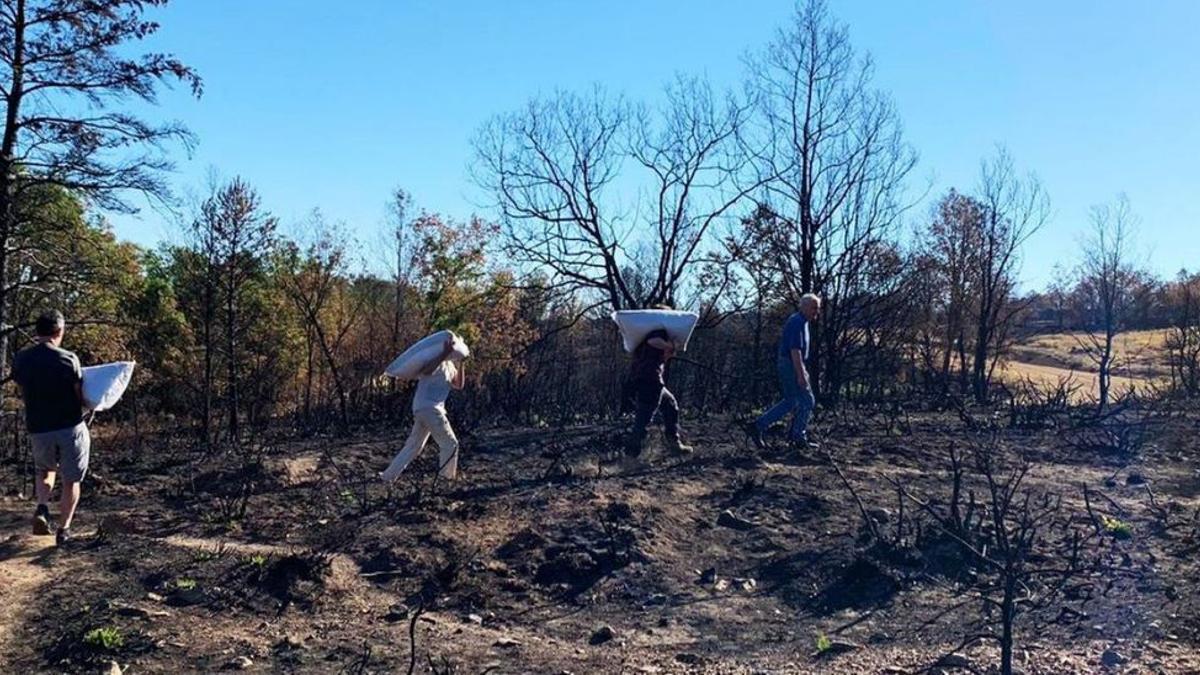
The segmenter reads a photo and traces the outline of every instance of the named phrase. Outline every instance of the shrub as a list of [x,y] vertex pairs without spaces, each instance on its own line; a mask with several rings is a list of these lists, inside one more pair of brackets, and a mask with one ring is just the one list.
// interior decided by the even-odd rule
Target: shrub
[[85,644],[93,648],[110,651],[121,648],[124,643],[124,638],[117,627],[108,626],[90,630],[85,634],[83,639]]

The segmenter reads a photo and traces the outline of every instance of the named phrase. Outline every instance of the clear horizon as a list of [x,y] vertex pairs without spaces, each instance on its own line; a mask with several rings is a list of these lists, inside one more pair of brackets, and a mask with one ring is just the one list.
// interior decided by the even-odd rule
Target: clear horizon
[[[332,220],[345,221],[360,243],[374,243],[392,187],[411,191],[419,208],[457,218],[496,215],[478,207],[484,198],[468,179],[472,135],[485,120],[554,89],[583,89],[598,84],[634,99],[651,100],[675,73],[705,75],[717,88],[740,87],[743,55],[762,46],[792,17],[792,2],[753,0],[732,5],[712,0],[669,6],[665,3],[456,3],[371,1],[336,7],[326,4],[214,0],[203,4],[176,2],[150,15],[164,27],[146,46],[175,53],[204,77],[205,96],[197,102],[181,91],[166,93],[157,108],[142,111],[152,120],[181,120],[199,137],[194,157],[174,153],[179,170],[169,178],[178,194],[201,189],[210,170],[247,179],[286,228],[318,207]],[[933,1],[910,6],[855,0],[830,0],[829,10],[848,27],[856,50],[873,54],[877,86],[892,92],[909,142],[922,156],[909,187],[926,198],[907,217],[913,224],[927,217],[931,202],[952,187],[969,192],[976,183],[979,162],[999,144],[1007,146],[1019,169],[1037,172],[1052,199],[1053,218],[1025,247],[1023,278],[1026,290],[1043,287],[1056,263],[1073,265],[1090,206],[1127,194],[1141,222],[1139,243],[1150,270],[1164,277],[1200,266],[1200,205],[1185,196],[1196,191],[1189,160],[1200,155],[1200,126],[1193,120],[1200,105],[1200,54],[1190,47],[1190,28],[1200,24],[1200,4],[1176,0],[1138,9],[1118,2],[1004,3]],[[173,225],[166,216],[146,208],[141,215],[112,217],[117,236],[148,247],[173,238]]]

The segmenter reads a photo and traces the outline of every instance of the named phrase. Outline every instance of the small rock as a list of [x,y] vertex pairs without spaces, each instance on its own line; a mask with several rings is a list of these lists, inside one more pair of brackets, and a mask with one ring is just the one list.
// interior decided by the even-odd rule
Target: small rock
[[129,617],[145,619],[151,617],[148,611],[140,607],[129,605],[115,605],[112,607],[118,615]]
[[841,654],[856,650],[860,648],[859,644],[846,640],[833,640],[824,652],[825,654],[834,655]]
[[890,510],[886,508],[872,508],[867,511],[867,515],[873,520],[879,524],[885,524],[889,522],[892,515]]
[[388,613],[384,615],[384,619],[389,622],[393,623],[406,620],[409,616],[409,609],[404,603],[396,603],[389,608]]
[[1126,662],[1126,658],[1114,649],[1110,648],[1103,652],[1101,659],[1101,664],[1107,668],[1113,668]]
[[494,642],[492,646],[498,648],[515,648],[521,645],[521,641],[508,637],[501,637]]
[[750,592],[755,590],[757,586],[756,580],[752,578],[747,578],[745,579],[736,579],[735,582],[743,591]]
[[276,646],[277,649],[295,650],[299,650],[304,648],[304,640],[300,637],[294,634],[287,634]]
[[679,653],[675,655],[675,661],[687,665],[699,665],[704,661],[698,654],[684,652],[685,653]]
[[474,624],[478,625],[482,625],[483,621],[483,617],[478,614],[472,613],[467,616],[467,621]]
[[1146,480],[1144,476],[1137,472],[1131,472],[1126,479],[1126,485],[1131,486],[1136,486],[1145,484]]
[[950,668],[959,668],[968,669],[972,666],[970,659],[964,655],[959,653],[952,653],[942,657],[938,662],[938,665]]
[[750,530],[758,525],[754,522],[744,519],[736,515],[730,510],[727,509],[720,514],[717,520],[717,525],[741,531]]
[[718,579],[718,573],[716,567],[709,567],[701,573],[699,582],[704,585],[714,584]]
[[110,661],[108,667],[104,672],[104,675],[123,675],[123,670],[119,664],[115,661]]
[[243,655],[234,658],[226,664],[226,669],[231,670],[246,670],[252,667],[254,663],[252,659]]
[[600,645],[613,639],[616,634],[614,630],[611,626],[606,625],[602,626],[593,633],[589,639],[589,644],[594,645]]
[[713,590],[718,592],[722,592],[728,589],[730,584],[729,580],[723,579],[718,579],[713,586]]
[[146,593],[146,598],[151,601],[158,602],[162,602],[165,600],[164,596],[157,593],[151,592]]
[[164,617],[169,616],[170,612],[159,610],[150,610],[142,607],[120,603],[112,603],[112,609],[119,615],[129,617],[145,619]]
[[202,604],[207,600],[205,592],[197,587],[186,589],[174,589],[167,598],[167,603],[173,606],[180,607],[192,606]]

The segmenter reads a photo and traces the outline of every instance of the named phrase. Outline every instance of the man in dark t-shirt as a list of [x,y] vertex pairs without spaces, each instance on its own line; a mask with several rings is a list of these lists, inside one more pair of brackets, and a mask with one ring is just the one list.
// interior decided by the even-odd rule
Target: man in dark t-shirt
[[675,354],[676,346],[667,332],[661,329],[650,332],[634,351],[628,385],[634,400],[635,420],[626,448],[626,454],[633,456],[640,455],[643,449],[648,426],[656,411],[661,412],[667,447],[676,454],[689,454],[693,449],[680,441],[678,425],[679,415],[677,400],[665,385],[665,363]]
[[80,364],[76,355],[60,348],[65,326],[63,315],[55,310],[41,314],[36,323],[36,344],[19,352],[13,360],[12,377],[20,387],[25,406],[25,415],[37,476],[35,484],[37,504],[33,520],[34,534],[47,535],[51,533],[49,505],[57,473],[62,475],[62,489],[57,543],[61,545],[71,538],[70,527],[80,496],[80,485],[88,469],[90,446],[89,432],[83,420],[82,375]]

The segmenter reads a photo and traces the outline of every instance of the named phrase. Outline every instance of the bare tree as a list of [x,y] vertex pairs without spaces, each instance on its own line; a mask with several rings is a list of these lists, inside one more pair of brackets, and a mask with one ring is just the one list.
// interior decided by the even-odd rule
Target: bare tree
[[623,99],[611,99],[598,89],[587,96],[561,92],[548,99],[532,99],[523,110],[494,118],[484,127],[475,142],[479,163],[475,180],[493,194],[499,209],[508,253],[515,261],[546,273],[550,287],[566,295],[579,290],[601,292],[615,309],[635,302],[621,272],[619,215],[601,212],[607,190],[619,174],[623,158],[621,143],[631,111]]
[[213,401],[216,384],[217,320],[220,265],[216,227],[208,220],[216,215],[211,207],[217,188],[214,184],[211,197],[200,206],[198,214],[191,224],[193,238],[191,255],[185,258],[191,276],[199,287],[200,323],[200,349],[202,353],[202,364],[200,437],[206,446],[213,441]]
[[[903,185],[916,161],[916,154],[903,141],[900,120],[888,95],[872,87],[873,67],[870,57],[857,57],[846,28],[830,17],[822,0],[812,0],[799,7],[794,23],[780,33],[762,54],[752,60],[749,87],[758,102],[756,158],[759,173],[765,181],[764,200],[778,216],[778,227],[770,233],[782,274],[795,297],[810,291],[825,295],[825,323],[853,327],[857,318],[835,321],[830,317],[876,312],[878,295],[867,292],[868,269],[878,269],[872,256],[890,249],[889,241],[907,205],[902,198]],[[849,344],[844,333],[824,334],[829,330],[818,324],[814,340],[820,344],[819,359],[840,358],[837,346]],[[819,388],[822,363],[813,370]]]
[[635,115],[629,152],[631,158],[653,176],[647,189],[652,195],[649,205],[643,208],[644,230],[653,233],[648,260],[651,264],[648,287],[638,298],[643,305],[665,302],[674,304],[685,274],[702,259],[712,259],[705,255],[713,225],[763,182],[746,179],[743,170],[748,160],[740,135],[751,108],[730,95],[719,100],[704,81],[694,78],[680,78],[667,89],[667,102],[657,125],[653,115],[643,108]]
[[982,162],[979,198],[984,207],[978,260],[977,309],[975,325],[972,384],[975,400],[980,403],[986,402],[995,368],[1005,350],[1014,318],[1021,307],[1015,300],[1020,250],[1027,239],[1040,229],[1049,217],[1049,199],[1035,175],[1017,176],[1008,152],[1001,147],[995,157]]
[[1071,271],[1060,262],[1056,262],[1052,269],[1051,281],[1046,291],[1046,295],[1055,317],[1055,329],[1060,332],[1066,329],[1067,319],[1071,290],[1073,286],[1073,281],[1071,277]]
[[[156,126],[114,108],[130,98],[153,103],[159,85],[172,80],[185,82],[198,96],[201,82],[195,72],[172,56],[154,53],[131,57],[128,46],[153,34],[159,26],[144,19],[145,8],[165,5],[167,0],[3,0],[0,4],[0,91],[5,103],[4,129],[0,144],[0,279],[8,278],[9,252],[24,227],[18,205],[31,192],[49,184],[83,195],[94,204],[118,210],[133,210],[122,196],[131,190],[162,198],[168,193],[160,174],[171,166],[156,150],[172,140],[191,144],[187,131],[177,124]],[[10,290],[0,288],[0,371],[8,353]]]
[[1135,275],[1133,242],[1136,226],[1136,220],[1127,198],[1122,194],[1114,204],[1093,206],[1090,214],[1091,231],[1083,246],[1083,260],[1081,264],[1081,288],[1087,300],[1088,331],[1077,340],[1084,353],[1097,365],[1099,385],[1098,409],[1102,412],[1107,408],[1111,392],[1111,377],[1116,358],[1115,339],[1125,327],[1130,295],[1130,285]]
[[908,499],[933,520],[934,527],[961,547],[965,563],[975,568],[973,582],[962,589],[963,601],[957,608],[979,600],[981,610],[978,618],[963,625],[968,632],[959,646],[985,640],[997,642],[1000,649],[999,673],[1015,673],[1014,664],[1020,619],[1032,624],[1024,627],[1030,633],[1045,625],[1038,612],[1057,605],[1071,604],[1065,593],[1072,584],[1107,569],[1106,543],[1099,527],[1087,529],[1061,496],[1029,485],[1030,461],[1008,450],[994,438],[972,448],[973,463],[969,463],[952,447],[950,451],[950,495],[921,495],[907,485],[888,477],[903,501]]
[[405,301],[406,293],[411,285],[414,256],[418,244],[416,234],[412,231],[411,222],[413,214],[413,198],[405,189],[396,187],[387,206],[387,233],[391,250],[390,266],[392,270],[394,287],[394,300],[391,333],[391,350],[398,353],[402,345],[402,324],[405,311]]
[[[580,291],[601,295],[614,310],[675,301],[692,268],[706,259],[713,226],[759,184],[755,181],[743,182],[746,157],[740,135],[749,107],[731,96],[717,97],[702,80],[682,77],[666,90],[666,102],[660,110],[633,105],[597,90],[586,96],[564,93],[531,102],[523,111],[495,118],[485,126],[475,143],[480,162],[476,181],[493,194],[501,216],[506,252],[519,264],[545,275],[548,286],[564,296]],[[618,180],[638,197],[635,204],[623,204],[608,194]],[[632,268],[647,276],[646,283],[635,283],[628,273]]]
[[1173,387],[1191,398],[1200,394],[1200,275],[1189,274],[1186,270],[1180,272],[1176,280],[1167,287],[1167,297],[1170,325],[1165,344],[1167,350]]

